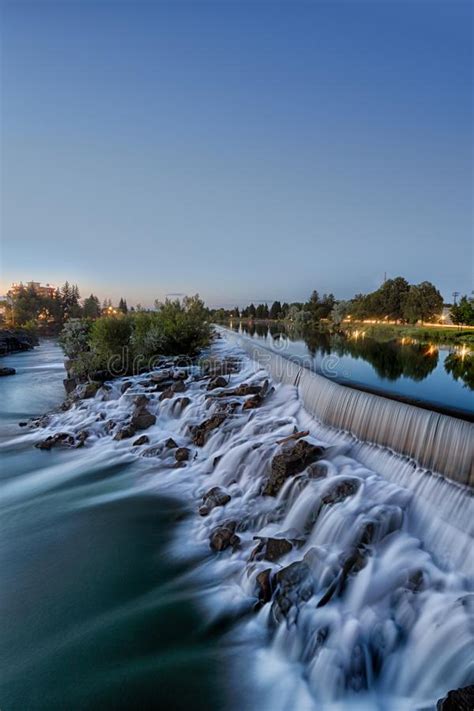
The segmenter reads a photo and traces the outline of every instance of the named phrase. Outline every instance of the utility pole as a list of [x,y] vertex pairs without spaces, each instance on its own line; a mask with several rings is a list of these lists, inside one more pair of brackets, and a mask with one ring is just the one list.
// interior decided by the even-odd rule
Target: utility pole
[[457,298],[460,294],[461,293],[457,291],[453,291],[452,293],[453,299],[453,304],[456,305],[457,303]]

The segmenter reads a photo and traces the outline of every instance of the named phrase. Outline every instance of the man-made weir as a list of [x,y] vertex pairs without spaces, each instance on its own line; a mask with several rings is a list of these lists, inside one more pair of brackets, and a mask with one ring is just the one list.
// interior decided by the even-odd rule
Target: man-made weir
[[391,449],[396,452],[412,459],[423,468],[441,474],[462,485],[474,486],[474,425],[470,422],[339,384],[306,368],[293,360],[271,351],[246,337],[238,337],[226,329],[225,334],[228,339],[238,338],[239,343],[251,357],[268,370],[276,380],[288,384],[296,385],[305,408],[325,425],[351,433],[360,440]]

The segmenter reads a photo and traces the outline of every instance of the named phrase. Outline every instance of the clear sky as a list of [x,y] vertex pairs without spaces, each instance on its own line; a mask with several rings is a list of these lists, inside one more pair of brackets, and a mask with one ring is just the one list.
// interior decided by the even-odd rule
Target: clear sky
[[308,1],[132,2],[15,1],[2,3],[1,154],[2,293],[12,280],[77,281],[84,292],[146,304],[171,292],[200,293],[210,304],[230,305],[261,300],[302,300],[315,288],[343,298],[378,287],[384,276],[404,275],[411,281],[432,280],[448,298],[453,290],[469,293],[473,287],[472,3],[453,0]]

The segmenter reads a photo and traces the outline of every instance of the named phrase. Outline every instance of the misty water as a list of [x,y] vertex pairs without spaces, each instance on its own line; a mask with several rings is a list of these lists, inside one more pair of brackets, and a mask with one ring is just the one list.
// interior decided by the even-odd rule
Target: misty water
[[[210,397],[197,365],[186,374],[187,407],[175,397],[161,401],[146,374],[131,379],[132,386],[122,393],[123,378],[65,412],[55,412],[44,429],[19,428],[18,422],[58,406],[62,399],[62,355],[54,342],[45,342],[35,351],[3,359],[18,370],[17,375],[0,381],[2,403],[1,590],[1,707],[4,711],[155,708],[266,711],[429,711],[448,690],[473,682],[473,593],[472,499],[463,488],[414,468],[413,464],[382,450],[373,452],[371,468],[357,459],[357,452],[338,432],[322,426],[304,411],[294,386],[276,384],[261,407],[246,412],[239,397],[222,425],[211,432],[204,446],[192,445],[188,429],[219,411],[219,399]],[[288,480],[276,497],[261,495],[270,460],[294,429],[308,431],[307,442],[325,448],[316,473],[306,472]],[[128,422],[134,397],[145,394],[158,421],[146,431],[150,444],[139,448],[130,440],[114,441],[106,424],[113,420],[116,430]],[[270,376],[235,344],[220,338],[211,348],[215,356],[237,359],[240,369],[228,377],[228,385],[263,384]],[[288,598],[277,591],[274,599],[257,609],[256,577],[268,568],[273,576],[294,563],[297,581],[286,580]],[[298,542],[275,562],[252,557],[256,536],[289,538]],[[83,448],[39,450],[32,446],[45,436],[64,431],[74,436],[85,428],[91,433]],[[209,549],[209,537],[215,527],[229,520],[236,521],[240,547],[216,554]],[[333,585],[362,530],[371,534],[360,560],[339,589]],[[224,488],[232,499],[203,517],[196,514],[204,493],[215,485]],[[173,452],[164,445],[169,437],[192,450],[189,461],[177,469]],[[324,503],[341,484],[352,492],[332,505]]]
[[376,392],[409,399],[413,401],[474,415],[474,354],[466,348],[466,353],[459,347],[432,344],[425,342],[417,343],[410,339],[395,339],[380,342],[361,333],[348,338],[341,334],[333,335],[323,331],[310,330],[303,335],[278,324],[267,325],[259,323],[252,325],[233,323],[232,331],[248,336],[278,353],[302,360],[306,366],[340,383],[365,387]]

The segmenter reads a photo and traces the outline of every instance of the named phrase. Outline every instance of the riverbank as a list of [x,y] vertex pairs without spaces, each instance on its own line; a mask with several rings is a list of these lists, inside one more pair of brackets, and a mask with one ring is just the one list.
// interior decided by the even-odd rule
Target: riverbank
[[[468,599],[471,542],[463,523],[466,512],[459,488],[414,471],[411,465],[380,451],[371,469],[357,461],[346,442],[328,434],[302,408],[294,386],[273,384],[268,374],[239,349],[218,338],[206,365],[181,368],[171,361],[154,372],[107,383],[93,398],[77,402],[66,412],[53,414],[45,427],[24,432],[23,442],[52,467],[57,458],[69,462],[68,475],[72,483],[84,457],[89,463],[89,483],[114,462],[131,463],[135,487],[179,498],[191,514],[179,523],[170,551],[173,558],[184,562],[202,592],[197,599],[203,628],[218,634],[228,652],[217,673],[226,686],[226,702],[215,708],[282,710],[287,707],[330,709],[337,700],[339,708],[396,711],[430,708],[450,689],[469,682],[470,608],[458,601]],[[377,473],[376,464],[382,456],[390,456],[392,477],[389,482]],[[33,445],[62,433],[73,439],[58,437],[51,452],[34,450]],[[142,419],[143,428],[128,429],[143,407],[154,419]],[[120,486],[121,470],[101,480]],[[425,484],[416,496],[410,486],[421,477]],[[99,505],[104,496],[93,488],[92,497]],[[86,429],[89,436],[81,443],[77,435]],[[446,518],[448,510],[456,510],[455,519]]]
[[33,349],[39,342],[38,337],[31,331],[23,329],[0,329],[0,356],[9,355],[7,354],[21,352]]

